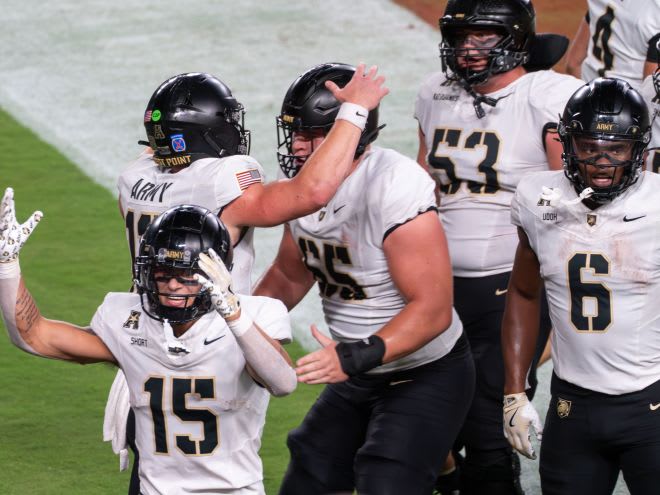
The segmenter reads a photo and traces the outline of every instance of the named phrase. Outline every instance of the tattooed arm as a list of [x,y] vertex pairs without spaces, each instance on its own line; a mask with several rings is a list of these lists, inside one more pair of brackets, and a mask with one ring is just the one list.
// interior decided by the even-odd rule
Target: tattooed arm
[[0,207],[0,306],[8,333],[13,344],[25,351],[40,356],[73,361],[84,363],[103,361],[115,362],[113,355],[99,338],[70,323],[46,319],[41,314],[32,296],[26,288],[20,273],[18,254],[21,248],[43,215],[37,211],[22,226],[16,222],[12,188],[7,188]]

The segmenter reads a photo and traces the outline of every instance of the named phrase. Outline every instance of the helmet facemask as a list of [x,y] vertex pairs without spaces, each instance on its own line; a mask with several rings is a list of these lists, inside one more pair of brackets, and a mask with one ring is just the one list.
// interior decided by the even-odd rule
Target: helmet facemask
[[[462,28],[444,28],[443,33],[444,38],[440,45],[440,56],[443,70],[449,80],[457,81],[471,87],[483,84],[493,75],[507,72],[528,61],[528,52],[517,49],[514,37],[501,28],[483,26],[467,26]],[[486,59],[488,64],[478,70],[474,70],[465,64],[470,58],[475,61]],[[487,41],[480,31],[488,32],[492,31],[494,36],[499,36],[498,40],[494,43]],[[473,38],[475,42],[471,42],[469,47],[464,45],[467,38]],[[487,42],[480,43],[480,38]],[[459,59],[464,59],[463,65]]]
[[[164,252],[155,257],[151,256],[138,256],[135,263],[137,274],[136,284],[140,289],[143,308],[148,316],[156,320],[163,321],[167,320],[170,324],[179,324],[195,320],[211,311],[213,307],[209,291],[205,289],[193,278],[195,274],[204,274],[197,266],[196,259],[192,264],[184,262],[166,261]],[[169,293],[166,288],[161,291],[158,286],[164,283],[168,284],[171,278],[176,278],[178,283],[184,286],[196,285],[199,291],[190,293]],[[173,300],[183,300],[185,304],[181,306],[171,305],[161,302],[161,297],[167,297]]]
[[[610,139],[569,132],[565,142],[565,150],[563,157],[565,164],[565,174],[573,184],[578,194],[590,187],[593,192],[589,198],[594,203],[602,204],[610,201],[622,193],[637,181],[642,168],[643,146],[640,153],[640,147],[635,140],[616,138]],[[567,133],[565,129],[559,131]]]
[[[325,136],[333,124],[326,126],[312,126],[303,128],[299,118],[295,118],[287,115],[281,115],[276,117],[278,141],[277,155],[280,168],[285,175],[289,178],[295,177],[307,160],[315,150],[314,143],[316,137]],[[305,155],[294,153],[294,145],[295,133],[304,133],[310,135],[310,152]]]

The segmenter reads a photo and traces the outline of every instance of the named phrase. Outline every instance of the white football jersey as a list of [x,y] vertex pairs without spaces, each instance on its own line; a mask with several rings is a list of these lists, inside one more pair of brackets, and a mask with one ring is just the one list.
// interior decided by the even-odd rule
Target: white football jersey
[[[649,75],[644,81],[640,89],[640,92],[647,103],[649,110],[649,117],[653,120],[651,140],[647,148],[660,147],[660,99],[657,95],[653,83],[653,76]],[[648,152],[646,163],[646,170],[658,173],[660,169],[660,150],[653,150]]]
[[[133,258],[138,248],[141,237],[152,220],[168,208],[183,204],[190,204],[204,207],[219,215],[224,207],[239,196],[250,184],[264,181],[264,173],[260,164],[254,159],[245,155],[236,155],[220,159],[210,158],[197,160],[191,165],[176,173],[162,172],[153,160],[151,153],[143,153],[122,172],[118,180],[119,200],[125,217],[128,243]],[[234,249],[232,274],[235,282],[234,290],[238,293],[248,294],[252,292],[251,281],[251,274],[254,261],[253,228],[249,228]]]
[[590,38],[586,56],[581,67],[582,80],[589,81],[598,77],[615,77],[627,80],[635,89],[639,89],[642,82],[643,69],[651,38],[660,32],[660,0],[588,0],[589,26]]
[[[136,441],[140,456],[140,491],[146,495],[165,494],[226,493],[262,481],[262,465],[258,453],[269,397],[267,390],[256,383],[245,370],[246,361],[233,335],[222,318],[214,311],[202,317],[177,341],[188,349],[189,353],[174,354],[169,352],[163,324],[147,316],[140,305],[140,295],[128,293],[109,293],[94,316],[90,326],[113,353],[126,377],[130,393],[130,402],[136,418]],[[242,307],[266,333],[276,340],[291,340],[289,316],[283,304],[275,299],[240,295]]]
[[552,356],[555,373],[562,379],[587,389],[608,394],[621,394],[641,390],[660,379],[660,313],[658,309],[660,290],[660,204],[657,198],[660,187],[660,175],[643,172],[638,181],[610,203],[591,210],[581,202],[571,205],[550,206],[541,199],[542,186],[558,189],[565,200],[574,200],[577,195],[572,185],[562,172],[545,172],[526,176],[519,184],[512,206],[512,222],[524,229],[539,260],[548,300],[554,331],[552,335]]
[[549,169],[542,135],[545,124],[557,122],[567,100],[584,83],[579,79],[549,71],[539,71],[524,75],[505,88],[488,95],[499,100],[496,106],[482,105],[486,115],[481,119],[477,118],[473,105],[473,98],[457,83],[448,82],[442,72],[431,75],[422,85],[415,104],[415,116],[425,137],[430,172],[441,186],[440,215],[448,240],[454,275],[462,277],[482,277],[510,271],[517,243],[516,229],[511,225],[509,209],[512,196],[521,177],[528,172]]
[[[405,301],[391,278],[382,245],[387,235],[400,225],[427,211],[435,210],[434,183],[416,162],[392,150],[372,147],[352,174],[346,179],[328,205],[318,212],[289,222],[293,236],[302,253],[303,260],[318,282],[326,322],[334,339],[351,342],[369,337],[378,331],[404,308]],[[450,351],[462,332],[462,324],[454,311],[452,324],[448,329],[425,346],[409,355],[370,371],[376,373],[411,368],[438,359]]]

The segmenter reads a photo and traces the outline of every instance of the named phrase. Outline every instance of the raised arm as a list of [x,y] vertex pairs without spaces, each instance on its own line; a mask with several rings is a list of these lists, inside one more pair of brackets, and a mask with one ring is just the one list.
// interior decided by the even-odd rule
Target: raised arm
[[297,383],[295,372],[291,366],[291,361],[288,355],[279,342],[268,336],[252,319],[250,315],[242,311],[239,299],[231,290],[231,276],[220,257],[211,249],[208,255],[201,253],[199,264],[208,277],[196,276],[205,288],[211,291],[211,297],[217,311],[227,323],[244,355],[248,371],[254,379],[266,387],[274,396],[283,396],[293,392]]
[[9,336],[13,344],[26,352],[44,357],[86,363],[104,361],[115,362],[113,355],[99,338],[87,332],[82,328],[66,322],[45,319],[41,314],[32,296],[26,287],[22,278],[18,258],[20,250],[42,217],[42,212],[36,212],[22,225],[16,221],[12,188],[7,188],[0,207],[0,306]]
[[[276,181],[265,185],[259,184],[251,185],[243,194],[224,209],[222,219],[226,224],[238,226],[273,226],[317,211],[330,200],[351,169],[362,129],[346,120],[340,119],[335,122],[323,143],[309,158],[302,169],[294,178]],[[327,81],[326,86],[340,102],[354,103],[370,110],[376,107],[389,90],[383,86],[384,76],[377,76],[377,69],[374,65],[367,73],[362,63],[357,68],[352,80],[343,88],[338,88],[334,83]]]

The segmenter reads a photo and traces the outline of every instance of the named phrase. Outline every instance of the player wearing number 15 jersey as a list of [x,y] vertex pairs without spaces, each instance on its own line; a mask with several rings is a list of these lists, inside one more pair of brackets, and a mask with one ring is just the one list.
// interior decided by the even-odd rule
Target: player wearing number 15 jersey
[[538,417],[523,391],[537,328],[534,313],[538,306],[541,282],[545,283],[553,326],[552,355],[554,370],[552,393],[541,449],[540,471],[543,494],[578,493],[588,495],[609,495],[613,490],[620,470],[632,494],[655,494],[660,484],[660,362],[660,320],[656,302],[660,293],[660,203],[656,200],[660,184],[660,175],[641,171],[644,152],[650,138],[649,112],[640,94],[622,79],[598,78],[577,91],[568,102],[558,129],[565,149],[566,171],[528,175],[520,182],[512,207],[512,220],[518,227],[520,240],[511,277],[503,326],[503,344],[506,372],[504,407],[505,433],[513,446],[529,457],[534,457],[528,430],[530,423],[540,433]]
[[134,262],[136,293],[108,293],[89,324],[93,334],[71,323],[49,320],[41,315],[21,276],[17,256],[25,235],[29,235],[31,225],[16,225],[12,192],[8,189],[2,202],[0,228],[0,307],[12,342],[23,350],[36,355],[81,363],[108,362],[120,366],[127,378],[131,406],[138,424],[136,441],[140,454],[140,494],[149,495],[207,493],[222,493],[238,495],[264,495],[262,467],[258,454],[269,395],[284,396],[295,389],[296,378],[288,357],[278,341],[292,338],[288,316],[283,304],[273,299],[235,295],[230,289],[232,253],[229,233],[214,213],[197,206],[183,205],[167,210],[155,219],[145,232]]
[[[444,236],[436,211],[433,181],[413,161],[394,151],[366,145],[355,159],[349,176],[325,208],[287,224],[276,260],[258,284],[254,293],[280,298],[292,309],[317,281],[332,340],[313,327],[312,332],[323,348],[298,360],[299,381],[328,384],[299,427],[288,434],[291,461],[280,491],[282,495],[317,495],[330,493],[421,494],[431,493],[436,476],[462,422],[472,394],[474,372],[460,321],[452,307],[451,274]],[[355,69],[343,64],[323,64],[309,70],[294,82],[285,97],[278,123],[284,135],[279,152],[283,169],[296,171],[315,147],[321,146],[336,119],[345,118],[345,108],[322,85],[327,78],[349,79]],[[375,139],[379,131],[377,109],[352,119]]]
[[440,49],[443,70],[429,76],[422,84],[415,103],[415,116],[419,125],[419,145],[418,162],[435,178],[439,188],[439,211],[448,242],[454,278],[455,305],[471,345],[477,371],[475,397],[465,425],[458,439],[457,450],[465,446],[466,456],[463,466],[461,493],[465,495],[512,495],[520,493],[517,460],[503,436],[501,420],[502,363],[500,341],[500,324],[504,309],[506,288],[517,242],[515,227],[511,225],[509,207],[518,182],[527,173],[561,167],[561,148],[550,128],[571,94],[582,84],[580,80],[548,70],[527,71],[542,65],[530,59],[533,47],[544,44],[535,34],[535,14],[531,3],[523,0],[450,0],[439,23],[443,39]]

